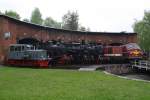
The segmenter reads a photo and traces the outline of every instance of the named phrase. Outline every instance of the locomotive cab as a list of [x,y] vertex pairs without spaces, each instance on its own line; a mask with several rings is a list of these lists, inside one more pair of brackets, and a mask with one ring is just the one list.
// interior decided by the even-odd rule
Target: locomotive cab
[[22,59],[25,55],[25,57],[29,55],[26,55],[25,51],[29,50],[33,50],[35,48],[31,45],[23,44],[13,44],[11,45],[10,45],[8,54],[7,58],[10,59]]

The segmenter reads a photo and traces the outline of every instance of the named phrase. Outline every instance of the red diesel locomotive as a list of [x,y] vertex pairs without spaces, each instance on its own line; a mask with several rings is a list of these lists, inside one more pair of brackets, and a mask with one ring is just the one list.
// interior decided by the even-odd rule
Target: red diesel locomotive
[[131,43],[127,44],[118,46],[105,46],[104,49],[104,59],[111,62],[125,61],[129,61],[142,59],[143,55],[143,53],[139,46],[135,43]]
[[135,59],[135,60],[138,59],[136,60],[141,59],[143,58],[143,53],[139,46],[135,43],[128,43],[130,44],[123,45],[123,53],[126,58],[130,60]]

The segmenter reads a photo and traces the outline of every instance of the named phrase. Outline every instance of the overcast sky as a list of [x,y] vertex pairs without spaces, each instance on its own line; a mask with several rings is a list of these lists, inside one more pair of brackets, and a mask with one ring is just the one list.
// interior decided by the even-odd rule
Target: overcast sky
[[6,10],[13,10],[20,14],[21,18],[30,18],[31,14],[31,13],[35,7],[39,8],[42,14],[43,19],[49,16],[58,21],[62,21],[62,16],[67,13],[68,10],[74,11],[78,11],[79,17],[79,21],[83,26],[88,27],[93,31],[98,31],[117,32],[125,31],[128,32],[133,32],[132,26],[136,19],[137,20],[141,20],[144,14],[144,10],[150,10],[150,0],[0,0],[0,11],[4,12]]

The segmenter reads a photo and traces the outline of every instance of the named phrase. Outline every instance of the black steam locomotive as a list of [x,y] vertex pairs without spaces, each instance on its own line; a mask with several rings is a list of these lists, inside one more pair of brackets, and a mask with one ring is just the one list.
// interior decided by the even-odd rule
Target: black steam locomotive
[[51,65],[55,65],[55,64],[59,65],[72,64],[98,64],[100,63],[100,59],[98,58],[101,58],[103,54],[103,46],[99,44],[90,44],[74,43],[54,43],[50,42],[46,44],[43,49],[47,50],[48,56],[52,59],[49,64]]

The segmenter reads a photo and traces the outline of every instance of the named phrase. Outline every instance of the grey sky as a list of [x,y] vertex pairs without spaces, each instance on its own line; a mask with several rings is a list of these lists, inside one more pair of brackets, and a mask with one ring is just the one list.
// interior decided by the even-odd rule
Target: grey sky
[[150,10],[150,0],[0,0],[0,11],[4,12],[6,10],[13,10],[19,13],[22,18],[30,18],[31,14],[31,13],[35,7],[39,8],[42,14],[42,18],[46,18],[46,17],[50,16],[56,20],[61,21],[63,15],[69,10],[74,11],[78,11],[79,15],[79,21],[83,26],[88,27],[93,31],[98,31],[117,32],[124,31],[131,32],[133,31],[132,26],[136,19],[137,20],[141,20],[144,14],[144,10]]

